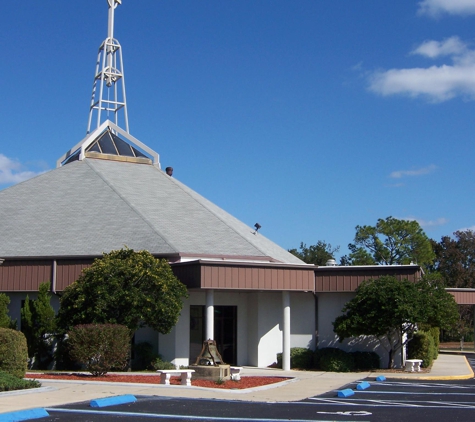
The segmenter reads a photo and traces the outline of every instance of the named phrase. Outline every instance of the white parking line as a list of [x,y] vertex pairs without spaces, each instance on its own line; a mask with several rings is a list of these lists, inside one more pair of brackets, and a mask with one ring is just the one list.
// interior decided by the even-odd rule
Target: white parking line
[[404,395],[437,395],[448,396],[452,395],[457,396],[475,396],[475,392],[473,393],[459,393],[437,392],[418,392],[396,391],[379,391],[363,390],[361,391],[357,391],[357,394],[394,394],[399,395],[397,394]]
[[[438,387],[450,389],[454,389],[458,388],[463,389],[471,389],[475,391],[475,387],[472,385],[450,384],[436,383],[419,383],[397,382],[378,382],[377,385],[380,386],[384,385],[385,386],[407,386],[415,388],[429,388]],[[377,384],[372,384],[375,385]]]
[[[288,418],[284,419],[272,418],[245,418],[241,417],[237,418],[233,417],[219,417],[207,416],[185,415],[162,414],[154,413],[125,412],[113,411],[107,411],[103,410],[99,411],[93,410],[88,410],[52,408],[46,408],[48,412],[53,413],[86,414],[133,417],[167,419],[207,421],[221,421],[242,422],[240,421],[249,422],[289,422]],[[298,419],[292,419],[293,422],[310,422],[309,419],[302,420]],[[318,420],[318,422],[333,422],[328,420]]]
[[341,400],[320,398],[310,398],[315,405],[320,404],[335,406],[354,406],[377,407],[394,407],[421,408],[425,407],[430,408],[438,408],[445,409],[449,408],[470,409],[470,410],[475,409],[475,403],[459,402],[420,401],[405,401],[405,402],[389,400],[377,400],[355,399],[348,400],[348,399]]

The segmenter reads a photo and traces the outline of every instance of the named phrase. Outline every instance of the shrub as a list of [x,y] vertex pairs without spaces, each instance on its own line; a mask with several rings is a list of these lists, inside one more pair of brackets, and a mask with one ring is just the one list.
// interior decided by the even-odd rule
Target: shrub
[[431,366],[433,361],[434,351],[435,347],[433,337],[428,332],[420,331],[415,333],[411,341],[408,343],[407,352],[408,359],[423,359],[422,366],[426,368]]
[[437,327],[431,327],[428,331],[431,335],[434,341],[434,352],[433,359],[436,360],[438,356],[439,351],[440,339],[440,329]]
[[122,325],[108,324],[86,324],[76,326],[68,333],[70,348],[70,353],[73,358],[84,365],[87,370],[94,376],[100,376],[105,374],[112,369],[124,369],[128,364],[130,349],[130,332],[128,328]]
[[358,351],[350,353],[353,356],[355,368],[357,370],[365,370],[380,369],[380,358],[378,354],[374,352],[365,352]]
[[351,354],[337,348],[323,348],[325,349],[320,349],[316,355],[316,359],[315,360],[318,365],[317,369],[318,368],[324,371],[331,372],[350,372],[355,369],[355,365],[353,357]]
[[17,327],[17,321],[10,318],[8,310],[8,306],[10,303],[10,298],[4,293],[0,293],[0,327],[3,328],[16,329]]
[[162,360],[162,357],[159,355],[152,364],[153,369],[158,370],[176,369],[175,365],[170,362]]
[[146,342],[141,342],[136,344],[133,348],[135,357],[132,363],[132,369],[137,370],[153,369],[153,364],[158,357],[158,355],[153,351],[153,347],[150,343]]
[[[290,349],[290,362],[291,368],[307,369],[311,369],[313,366],[313,356],[314,352],[309,349],[301,347],[295,347]],[[277,353],[277,362],[279,367],[282,367],[282,353]]]
[[0,392],[7,391],[19,390],[24,389],[37,388],[41,387],[40,381],[32,380],[24,380],[5,372],[0,372]]
[[23,378],[27,369],[28,353],[26,339],[23,333],[12,329],[4,328],[0,328],[0,370],[10,374],[18,378]]

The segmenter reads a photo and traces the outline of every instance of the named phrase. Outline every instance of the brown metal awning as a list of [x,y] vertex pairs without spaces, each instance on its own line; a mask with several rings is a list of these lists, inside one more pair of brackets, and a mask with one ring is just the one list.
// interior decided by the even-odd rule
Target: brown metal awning
[[314,291],[315,281],[314,271],[316,267],[311,265],[304,266],[284,264],[237,262],[228,262],[198,260],[172,264],[173,273],[189,288],[220,289],[262,290]]

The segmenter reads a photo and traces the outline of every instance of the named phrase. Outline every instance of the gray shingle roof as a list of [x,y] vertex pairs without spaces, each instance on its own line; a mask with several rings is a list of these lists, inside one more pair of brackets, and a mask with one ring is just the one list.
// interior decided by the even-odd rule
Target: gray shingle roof
[[93,159],[87,159],[71,163],[9,188],[0,192],[0,258],[29,257],[96,256],[125,246],[138,250],[145,249],[156,255],[175,254],[188,254],[195,257],[212,256],[246,256],[264,260],[269,257],[280,262],[302,264],[300,260],[260,234],[254,234],[252,229],[175,179],[170,177],[155,166],[151,165]]

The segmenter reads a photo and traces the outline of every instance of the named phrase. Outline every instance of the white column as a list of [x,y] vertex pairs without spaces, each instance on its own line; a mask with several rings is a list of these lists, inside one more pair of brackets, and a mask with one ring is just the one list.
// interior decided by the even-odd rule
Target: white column
[[206,340],[210,339],[214,340],[214,290],[210,289],[206,291]]
[[290,293],[287,291],[283,291],[282,294],[283,318],[283,336],[282,359],[282,370],[290,370]]

